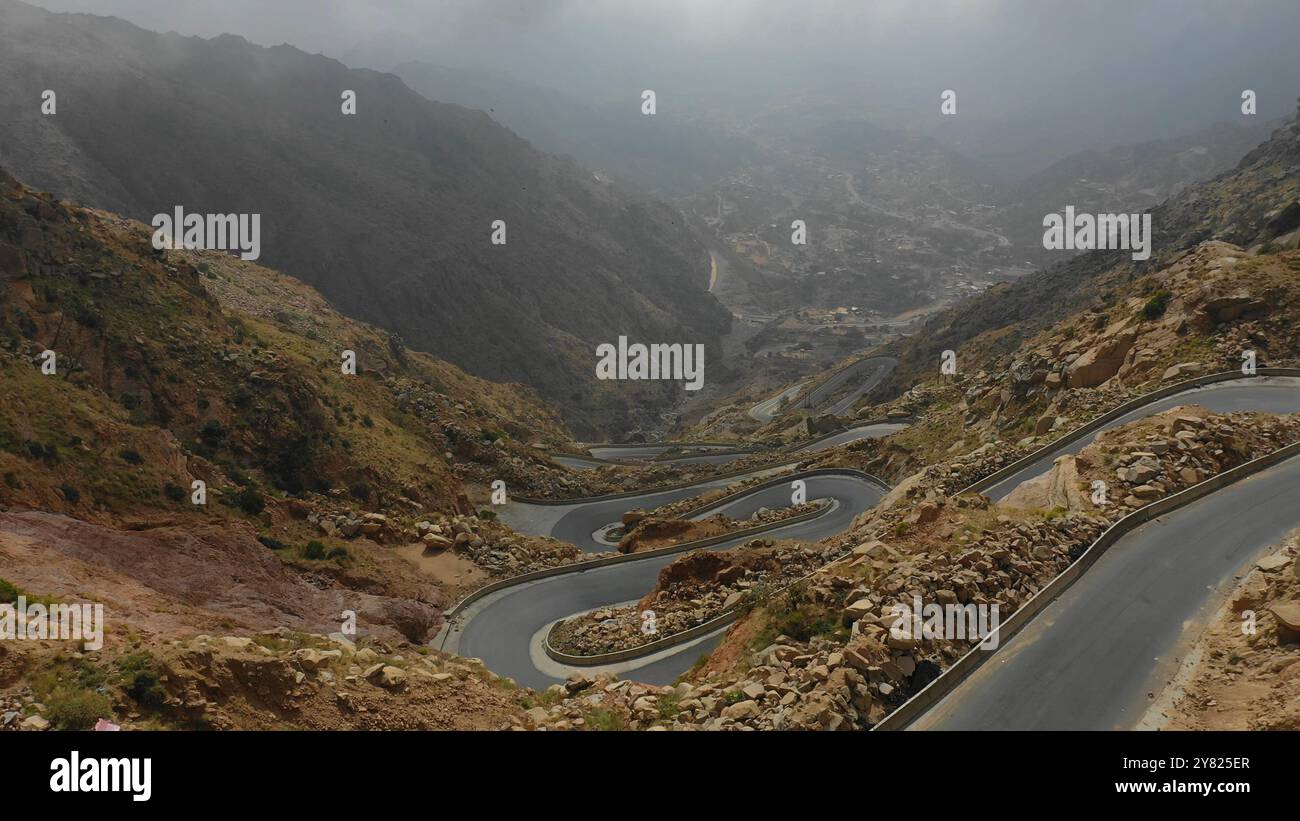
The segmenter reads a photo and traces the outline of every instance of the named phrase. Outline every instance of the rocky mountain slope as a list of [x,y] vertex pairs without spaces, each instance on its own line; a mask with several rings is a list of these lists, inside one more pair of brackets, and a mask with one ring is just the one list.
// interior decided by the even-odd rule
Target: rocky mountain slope
[[[682,395],[680,383],[639,383],[633,390],[594,379],[594,347],[624,334],[648,342],[712,343],[728,324],[727,313],[706,293],[710,262],[675,210],[563,160],[543,154],[480,112],[424,99],[391,75],[359,70],[285,46],[264,49],[232,35],[207,40],[148,32],[117,19],[49,13],[13,0],[0,1],[0,70],[9,80],[0,91],[0,164],[25,182],[74,200],[146,221],[181,204],[190,212],[262,214],[262,261],[314,285],[340,310],[398,333],[414,349],[426,350],[493,380],[527,382],[561,405],[579,436],[614,435],[639,424]],[[46,88],[57,92],[55,115],[41,114],[41,95]],[[357,93],[356,116],[340,112],[344,89]],[[506,222],[506,245],[491,244],[493,221]]]
[[915,335],[885,347],[886,353],[899,359],[901,364],[875,394],[876,399],[896,397],[938,370],[941,351],[957,349],[984,333],[990,355],[1009,353],[1026,339],[1070,313],[1092,306],[1104,311],[1111,296],[1099,283],[1100,276],[1130,282],[1167,265],[1178,255],[1207,240],[1219,240],[1246,248],[1294,248],[1300,223],[1300,124],[1293,119],[1246,155],[1234,169],[1187,189],[1152,209],[1152,258],[1136,263],[1128,251],[1093,251],[1079,255],[1017,282],[998,286],[935,316]]
[[[1300,730],[1300,558],[1300,534],[1293,532],[1268,555],[1261,558],[1248,570],[1227,604],[1213,619],[1189,653],[1178,676],[1155,701],[1146,719],[1147,725],[1163,729],[1222,730]],[[1242,628],[1249,623],[1254,625],[1253,632]]]
[[1184,137],[1092,151],[1085,151],[1059,161],[1021,181],[1000,196],[1007,211],[1001,218],[1005,233],[1028,258],[1047,266],[1059,260],[1042,248],[1041,218],[1046,214],[1060,211],[1068,203],[1081,212],[1144,212],[1185,190],[1188,186],[1232,169],[1248,152],[1264,141],[1282,122],[1253,125],[1220,124]]
[[[527,442],[537,439],[564,442],[568,434],[554,412],[527,388],[490,383],[402,346],[393,336],[342,317],[302,283],[227,254],[153,250],[148,227],[114,215],[77,208],[28,189],[0,171],[0,270],[4,273],[0,320],[6,390],[0,432],[9,479],[0,491],[0,501],[109,519],[173,504],[164,494],[166,486],[190,487],[189,475],[208,480],[213,489],[259,486],[288,495],[368,485],[380,505],[401,498],[429,509],[465,510],[464,483],[476,480],[453,462],[474,462],[481,449],[503,440],[491,461],[528,460],[532,466],[514,471],[495,464],[491,473],[513,473],[512,483],[553,468]],[[356,353],[356,376],[343,374],[343,351]],[[54,374],[43,374],[44,350],[54,351]]]
[[[536,445],[563,445],[569,436],[555,412],[527,387],[493,384],[402,345],[393,336],[335,313],[311,288],[278,273],[218,252],[154,251],[148,227],[121,217],[59,202],[0,173],[0,509],[0,548],[5,582],[41,595],[87,596],[111,603],[117,618],[143,632],[165,634],[229,624],[264,629],[280,625],[325,632],[344,608],[359,612],[364,631],[420,640],[458,591],[485,578],[576,557],[573,546],[523,537],[472,515],[497,478],[512,492],[546,494],[569,479]],[[356,375],[342,371],[346,351],[356,354]]]
[[[1239,370],[1243,352],[1253,350],[1257,367],[1294,367],[1300,360],[1300,336],[1294,331],[1300,310],[1300,255],[1295,251],[1251,255],[1245,248],[1209,240],[1176,257],[1169,265],[1133,280],[1125,267],[1100,276],[1092,283],[1106,302],[1075,311],[1002,353],[1006,328],[981,333],[956,351],[962,372],[946,379],[928,377],[891,402],[887,409],[918,415],[915,425],[883,442],[862,445],[859,450],[873,471],[899,478],[955,453],[979,453],[980,470],[1015,459],[1090,418],[1161,386],[1202,374]],[[868,405],[857,412],[872,419],[886,412],[884,407]]]
[[[413,648],[427,640],[448,604],[487,580],[577,558],[577,548],[547,539],[518,536],[485,512],[490,481],[505,480],[510,493],[552,494],[571,480],[538,446],[565,446],[570,436],[555,412],[528,387],[491,383],[402,345],[393,335],[339,315],[310,287],[279,273],[218,252],[154,251],[144,224],[57,200],[0,175],[0,603],[93,601],[104,605],[107,625],[103,651],[73,653],[64,641],[4,642],[0,654],[0,729],[85,728],[101,717],[138,727],[499,727],[520,721],[523,709],[506,682],[462,664],[425,659]],[[199,634],[224,636],[191,649],[170,643]],[[356,375],[342,372],[343,352],[356,353]],[[356,614],[356,634],[342,636],[346,610]],[[387,695],[392,687],[408,699],[400,709]]]

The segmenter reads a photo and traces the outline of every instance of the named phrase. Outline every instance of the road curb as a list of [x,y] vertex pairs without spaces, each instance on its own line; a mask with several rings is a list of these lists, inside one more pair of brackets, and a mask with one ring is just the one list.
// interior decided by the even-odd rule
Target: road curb
[[[549,639],[564,620],[556,621],[548,631],[543,643],[543,649],[552,660],[568,665],[590,667],[607,665],[640,658],[709,634],[735,621],[739,616],[739,608],[733,608],[700,625],[636,647],[605,654],[586,656],[568,654],[554,648]],[[805,472],[793,477],[781,477],[744,490],[694,511],[707,510],[761,489],[795,479],[818,475],[856,475],[869,481],[888,493],[892,488],[889,484],[875,476],[855,469],[825,468]],[[784,594],[794,585],[843,560],[847,553],[815,569],[775,591],[769,598],[775,598]],[[777,522],[771,529],[817,517],[801,515]]]
[[630,491],[587,497],[577,497],[570,499],[544,499],[520,496],[513,496],[512,500],[525,504],[540,506],[555,506],[582,505],[685,489],[690,487],[796,465],[803,459],[780,462],[771,465],[709,476],[705,478]]
[[[825,508],[780,521],[713,537],[631,554],[617,554],[612,556],[532,571],[495,582],[473,591],[444,613],[445,624],[433,641],[439,647],[444,646],[453,622],[473,603],[493,593],[536,580],[583,572],[601,567],[636,561],[713,546],[725,541],[759,535],[768,531],[828,514],[832,508]],[[733,499],[777,484],[818,475],[834,475],[857,476],[882,487],[888,492],[890,486],[882,480],[864,472],[848,468],[822,468],[776,478],[711,503],[699,509],[705,510]]]
[[1110,422],[1140,408],[1170,396],[1200,387],[1221,382],[1270,376],[1283,377],[1300,377],[1300,368],[1259,368],[1254,376],[1244,374],[1239,371],[1222,372],[1193,378],[1164,387],[1135,398],[1076,428],[1050,443],[968,486],[954,495],[981,492],[997,484],[1054,451],[1058,450],[1100,429]]
[[[1187,505],[1225,487],[1300,454],[1300,442],[1296,442],[1232,469],[1223,472],[1203,482],[1134,511],[1113,524],[1094,541],[1083,554],[1054,578],[997,628],[982,644],[995,637],[999,649],[1080,577],[1114,544],[1130,532],[1158,517]],[[904,729],[954,690],[987,660],[996,655],[997,650],[983,650],[977,644],[937,678],[871,729],[886,731]]]
[[795,410],[815,410],[816,406],[808,407],[804,405],[812,394],[819,390],[841,373],[862,365],[873,360],[894,358],[876,355],[857,360],[837,369],[814,383],[805,391],[787,403],[786,407],[773,415],[773,421],[783,417]]
[[[859,428],[888,424],[895,424],[910,425],[915,423],[915,415],[909,415],[908,417],[892,419],[884,418],[860,421],[848,426],[842,426],[832,431],[820,435],[812,439],[783,446],[776,451],[778,452],[797,453],[843,433]],[[845,444],[857,444],[855,442]]]

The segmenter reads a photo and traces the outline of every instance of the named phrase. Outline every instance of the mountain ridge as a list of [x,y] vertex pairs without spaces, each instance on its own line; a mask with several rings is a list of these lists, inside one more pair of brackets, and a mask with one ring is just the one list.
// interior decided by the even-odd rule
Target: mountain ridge
[[[671,385],[612,386],[594,379],[594,346],[624,333],[651,341],[715,342],[728,325],[727,313],[707,294],[708,258],[677,211],[637,192],[598,180],[569,161],[543,154],[481,112],[424,99],[391,74],[349,69],[335,60],[284,46],[262,48],[232,34],[206,39],[148,32],[120,20],[51,14],[12,0],[3,0],[0,67],[17,80],[0,93],[0,161],[25,182],[68,198],[144,220],[182,203],[190,211],[262,213],[265,263],[308,281],[343,311],[398,333],[415,348],[427,350],[495,381],[528,381],[561,406],[579,435],[617,434],[646,424],[679,397]],[[48,87],[59,93],[56,115],[39,114],[40,93]],[[344,89],[358,93],[358,115],[344,117],[339,108]],[[506,245],[491,244],[492,223],[500,218],[508,225]]]

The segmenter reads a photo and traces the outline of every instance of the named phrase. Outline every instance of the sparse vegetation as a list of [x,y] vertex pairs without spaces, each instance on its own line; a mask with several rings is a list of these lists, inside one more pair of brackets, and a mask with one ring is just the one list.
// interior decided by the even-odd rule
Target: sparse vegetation
[[1147,301],[1143,307],[1142,312],[1143,316],[1149,320],[1154,320],[1163,316],[1166,311],[1172,295],[1168,290],[1160,289],[1153,294]]

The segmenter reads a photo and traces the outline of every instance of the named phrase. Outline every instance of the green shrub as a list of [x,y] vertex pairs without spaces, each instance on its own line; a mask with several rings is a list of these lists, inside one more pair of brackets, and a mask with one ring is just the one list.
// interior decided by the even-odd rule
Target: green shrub
[[585,715],[585,726],[591,730],[604,731],[616,731],[625,730],[626,726],[622,718],[616,713],[608,709],[593,706]]
[[80,500],[81,496],[79,491],[74,487],[66,483],[62,483],[59,488],[67,502],[76,505]]
[[259,515],[265,508],[265,501],[260,493],[255,488],[247,487],[238,492],[235,498],[237,506],[244,512],[249,515]]
[[0,579],[0,603],[7,604],[15,603],[19,595],[24,595],[22,589],[4,579]]
[[27,441],[26,444],[29,454],[34,458],[42,460],[51,463],[58,463],[60,458],[57,446],[52,444],[45,444],[33,441]]
[[165,705],[166,694],[160,683],[155,661],[150,653],[145,650],[127,655],[117,662],[125,693],[144,709],[159,710]]
[[314,540],[307,543],[304,548],[302,554],[304,558],[311,560],[321,560],[326,558],[326,548],[321,542]]
[[55,728],[63,730],[90,730],[99,718],[109,717],[113,715],[111,700],[105,695],[92,690],[73,687],[58,687],[45,697],[46,711],[45,715]]
[[140,465],[144,463],[144,459],[138,451],[129,448],[120,451],[119,456],[126,462],[133,465]]
[[1161,289],[1151,296],[1145,304],[1142,310],[1143,316],[1149,320],[1154,320],[1164,315],[1166,311],[1172,295],[1168,290]]
[[227,436],[227,432],[223,425],[217,420],[209,420],[202,428],[199,435],[202,442],[210,448],[215,449],[219,448],[224,442]]
[[186,493],[185,489],[175,484],[167,483],[163,489],[164,495],[170,500],[174,502],[182,502],[186,497]]
[[680,697],[673,693],[669,692],[665,692],[660,695],[657,706],[660,719],[667,721],[672,720],[680,711]]

